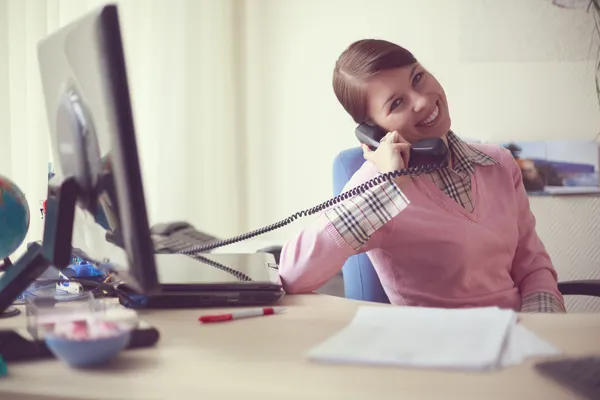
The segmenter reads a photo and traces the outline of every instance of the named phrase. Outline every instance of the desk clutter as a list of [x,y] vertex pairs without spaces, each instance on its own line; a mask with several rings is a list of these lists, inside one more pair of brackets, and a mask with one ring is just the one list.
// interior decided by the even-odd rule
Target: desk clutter
[[394,307],[364,306],[359,308],[354,318],[349,325],[308,352],[308,358],[314,362],[372,365],[471,371],[489,371],[520,364],[529,357],[559,355],[558,349],[538,337],[518,322],[516,312],[495,307],[464,309],[446,309],[415,307]]
[[159,339],[159,331],[147,325],[138,318],[137,312],[105,299],[96,299],[91,292],[84,292],[85,296],[72,301],[56,302],[53,297],[37,297],[29,298],[25,305],[26,325],[23,329],[0,330],[0,354],[7,362],[24,361],[32,361],[50,358],[55,358],[64,362],[74,368],[86,367],[103,364],[115,358],[122,350],[155,346]]
[[88,260],[80,249],[73,248],[69,266],[61,270],[51,266],[22,292],[17,297],[12,305],[24,305],[30,302],[47,302],[58,303],[87,301],[90,295],[95,298],[115,297],[119,293],[118,286],[122,281],[101,265],[95,264]]

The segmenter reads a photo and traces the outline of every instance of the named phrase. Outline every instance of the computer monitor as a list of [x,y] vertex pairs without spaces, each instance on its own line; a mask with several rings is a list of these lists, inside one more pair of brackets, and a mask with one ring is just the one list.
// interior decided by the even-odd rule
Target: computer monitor
[[55,176],[50,180],[43,243],[35,245],[0,277],[0,313],[7,309],[14,299],[51,264],[61,268],[67,267],[73,246],[82,250],[93,263],[105,260],[124,283],[118,287],[121,294],[134,292],[144,296],[126,296],[125,305],[135,307],[189,307],[269,304],[280,299],[284,292],[274,256],[264,252],[244,254],[206,254],[208,250],[253,236],[293,221],[294,217],[255,232],[226,240],[217,240],[207,246],[186,242],[183,251],[169,249],[170,254],[158,254],[151,236],[140,168],[117,5],[106,5],[78,19],[42,40],[38,47],[39,64],[55,166]]
[[39,64],[56,174],[51,181],[52,186],[58,186],[66,179],[73,178],[80,188],[74,224],[73,246],[81,249],[93,259],[107,259],[112,268],[136,291],[147,293],[158,291],[158,283],[139,161],[117,5],[105,5],[67,25],[40,41],[38,47]]

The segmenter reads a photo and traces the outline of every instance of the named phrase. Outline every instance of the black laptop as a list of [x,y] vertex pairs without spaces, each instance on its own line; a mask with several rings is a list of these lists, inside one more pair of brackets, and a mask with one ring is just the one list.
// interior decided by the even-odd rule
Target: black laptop
[[154,295],[138,295],[125,284],[118,287],[129,295],[120,297],[121,303],[131,308],[174,308],[191,307],[267,305],[275,302],[281,298],[284,293],[274,256],[268,253],[228,254],[211,253],[192,257],[179,254],[156,254],[155,258],[160,290]]

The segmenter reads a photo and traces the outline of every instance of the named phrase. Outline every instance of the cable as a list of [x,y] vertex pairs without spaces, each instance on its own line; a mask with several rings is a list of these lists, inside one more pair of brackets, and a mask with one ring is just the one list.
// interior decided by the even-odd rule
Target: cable
[[252,282],[253,280],[251,277],[244,273],[235,269],[226,266],[222,264],[212,260],[206,258],[198,254],[191,254],[187,256],[221,270],[232,275],[238,279],[238,280],[248,282]]
[[283,227],[291,223],[300,218],[318,213],[330,207],[359,194],[361,194],[375,186],[379,185],[385,181],[389,181],[393,178],[407,175],[416,176],[441,169],[447,166],[447,161],[439,164],[420,165],[401,170],[392,171],[378,176],[358,186],[314,207],[296,213],[285,219],[275,223],[244,234],[227,239],[215,241],[207,244],[195,246],[182,250],[178,251],[179,254],[192,255],[206,252],[210,250],[252,238]]

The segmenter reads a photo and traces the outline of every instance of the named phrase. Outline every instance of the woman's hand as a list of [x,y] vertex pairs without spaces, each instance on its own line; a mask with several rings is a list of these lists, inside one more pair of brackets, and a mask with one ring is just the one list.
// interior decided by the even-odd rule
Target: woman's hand
[[[374,151],[370,150],[368,146],[364,144],[362,146],[364,158],[376,165],[380,173],[384,174],[392,171],[404,169],[409,165],[410,153],[410,144],[396,131],[387,133],[381,140],[379,147]],[[407,175],[394,178],[397,184],[403,183],[410,179]]]

